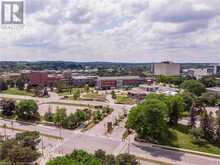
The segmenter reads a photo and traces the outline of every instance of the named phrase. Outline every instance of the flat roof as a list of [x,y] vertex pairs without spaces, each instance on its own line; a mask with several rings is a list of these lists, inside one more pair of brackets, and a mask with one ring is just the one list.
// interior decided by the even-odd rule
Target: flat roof
[[141,79],[141,77],[137,76],[118,76],[114,77],[98,77],[98,80],[121,80],[134,79]]

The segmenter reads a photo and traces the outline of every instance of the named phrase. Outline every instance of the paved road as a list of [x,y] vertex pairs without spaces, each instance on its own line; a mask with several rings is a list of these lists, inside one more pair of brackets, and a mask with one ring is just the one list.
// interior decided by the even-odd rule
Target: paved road
[[[140,143],[133,142],[132,141],[128,148],[128,143],[110,137],[102,136],[98,136],[90,134],[85,134],[78,131],[74,131],[62,129],[62,134],[61,134],[64,139],[62,142],[48,151],[47,152],[51,154],[60,152],[65,153],[69,153],[75,149],[84,149],[90,152],[94,152],[95,150],[100,149],[106,150],[107,154],[108,153],[116,154],[130,151],[129,152],[138,156],[144,157],[146,158],[159,160],[173,163],[179,165],[188,165],[186,164],[195,165],[219,165],[217,159],[201,156],[179,152],[166,150],[148,145]],[[32,125],[22,124],[14,121],[13,127],[16,128],[28,130],[32,131],[36,130],[42,133],[56,136],[60,136],[60,129],[52,127],[40,125]],[[11,122],[9,121],[0,120],[0,125],[6,124],[11,127]]]

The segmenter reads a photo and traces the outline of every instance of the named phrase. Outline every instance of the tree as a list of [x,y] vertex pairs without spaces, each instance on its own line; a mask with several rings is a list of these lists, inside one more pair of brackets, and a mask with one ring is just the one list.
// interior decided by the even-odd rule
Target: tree
[[63,91],[63,89],[66,88],[66,85],[64,81],[62,80],[56,82],[56,87],[58,91],[58,93],[64,92]]
[[84,87],[84,91],[87,93],[89,93],[90,89],[88,84],[87,83]]
[[25,82],[22,78],[18,78],[16,82],[16,87],[20,90],[24,90]]
[[216,121],[216,139],[215,137],[216,141],[215,139],[217,145],[220,147],[220,111],[219,109],[216,113],[217,118]]
[[31,132],[27,131],[22,133],[17,133],[15,138],[18,142],[18,143],[24,147],[29,147],[33,150],[37,150],[37,146],[40,142],[41,141],[40,138],[40,133],[35,131]]
[[66,110],[65,108],[60,108],[58,107],[55,114],[54,115],[54,120],[53,118],[54,122],[58,125],[56,126],[63,126],[65,123],[67,117]]
[[2,79],[0,79],[0,91],[7,90],[8,89],[8,85],[7,85],[6,81],[5,81]]
[[106,152],[100,149],[96,151],[95,152],[95,157],[101,160],[102,160],[102,164],[106,163],[105,162],[106,156]]
[[186,80],[179,86],[182,88],[190,92],[191,92],[196,95],[199,96],[206,91],[206,89],[204,85],[198,81],[196,80]]
[[47,111],[44,115],[44,119],[49,122],[53,122],[53,113],[51,112],[51,108],[49,107],[48,113]]
[[126,154],[122,154],[118,155],[116,159],[118,159],[116,161],[118,165],[139,165],[140,164],[135,156],[125,153]]
[[1,101],[2,107],[2,113],[4,116],[8,116],[8,117],[13,115],[15,112],[15,101],[11,99],[8,100],[4,99]]
[[169,114],[169,125],[172,126],[176,126],[178,123],[178,121],[181,116],[184,109],[184,104],[182,98],[179,96],[176,96],[172,97],[170,104],[169,112],[168,116]]
[[184,110],[185,112],[189,112],[190,111],[194,101],[194,96],[192,95],[193,94],[187,91],[185,91],[181,93],[180,96],[182,97],[184,104]]
[[66,156],[61,156],[57,157],[47,162],[46,165],[77,165],[77,162],[73,160]]
[[42,94],[42,88],[39,86],[38,86],[34,88],[33,92],[35,97],[40,97]]
[[72,152],[69,156],[71,159],[76,161],[78,165],[80,162],[83,165],[99,165],[103,164],[100,162],[102,161],[98,159],[93,155],[89,154],[86,152],[82,150],[76,150]]
[[33,150],[29,147],[23,147],[17,144],[13,144],[15,145],[8,146],[3,145],[3,147],[9,147],[6,153],[7,153],[6,158],[7,159],[12,163],[10,164],[19,164],[17,163],[24,164],[30,164],[30,163],[35,161],[39,158],[40,154],[40,153],[34,150]]
[[217,100],[218,96],[217,95],[212,93],[206,92],[207,93],[203,93],[199,98],[203,105],[204,104],[208,106],[215,106],[217,104]]
[[112,99],[116,99],[117,96],[116,95],[115,91],[113,89],[111,93]]
[[116,165],[116,157],[115,159],[114,155],[107,155],[106,154],[105,159],[104,165]]
[[192,106],[191,110],[190,111],[190,118],[189,125],[191,128],[195,128],[196,127],[196,123],[197,117],[196,119],[197,113],[197,111],[195,106]]
[[70,129],[76,129],[74,128],[78,127],[79,123],[77,118],[75,114],[72,113],[67,117],[64,127]]
[[213,76],[206,76],[202,77],[199,81],[207,87],[212,87],[216,86],[216,78]]
[[128,116],[128,121],[127,123],[129,128],[131,128],[135,130],[139,136],[139,137],[143,138],[157,142],[157,141],[164,140],[168,131],[167,126],[166,120],[165,119],[167,111],[168,113],[168,108],[166,104],[164,102],[154,99],[149,99],[151,100],[147,100],[141,104],[137,105],[136,107],[132,108]]
[[33,136],[38,134],[35,132],[25,132],[17,135],[16,134],[16,138],[8,139],[7,139],[1,143],[1,151],[0,149],[1,160],[5,160],[9,163],[7,164],[30,164],[35,161],[40,157],[40,153],[36,150],[36,145],[40,144],[39,143],[38,138],[39,140],[38,136]]
[[179,85],[184,81],[184,77],[176,76],[170,76],[160,75],[156,77],[156,81],[160,83],[165,83],[170,84]]
[[97,123],[102,120],[103,116],[100,110],[98,110],[93,113],[93,118],[96,123]]
[[80,91],[81,90],[77,89],[73,92],[73,99],[76,100],[80,97]]
[[95,155],[90,154],[82,150],[74,150],[70,155],[62,156],[55,158],[46,163],[46,165],[139,165],[139,162],[138,162],[136,157],[132,155],[128,154],[121,154],[116,157],[113,155],[106,155],[105,151],[101,150],[96,151],[95,154]]
[[214,135],[214,120],[212,112],[211,111],[208,115],[207,111],[204,111],[201,116],[200,123],[203,133],[203,134],[206,140],[207,139],[209,141],[213,141]]
[[33,100],[21,100],[16,106],[16,113],[19,119],[26,120],[39,120],[40,116],[38,112],[38,107],[37,103]]
[[82,122],[86,120],[86,113],[80,110],[77,110],[75,113],[76,117],[79,122]]

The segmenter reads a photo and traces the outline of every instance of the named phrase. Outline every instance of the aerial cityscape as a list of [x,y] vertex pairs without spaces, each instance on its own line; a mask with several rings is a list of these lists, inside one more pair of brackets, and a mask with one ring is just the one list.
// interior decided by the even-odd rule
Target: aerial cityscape
[[214,0],[152,0],[91,0],[87,1],[75,0],[0,0],[0,16],[1,20],[0,29],[0,164],[5,165],[220,165],[220,22],[220,0]]

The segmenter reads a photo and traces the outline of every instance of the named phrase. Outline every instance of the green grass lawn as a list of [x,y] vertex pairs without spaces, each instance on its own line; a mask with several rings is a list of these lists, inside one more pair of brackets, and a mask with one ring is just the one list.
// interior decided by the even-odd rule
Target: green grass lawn
[[201,144],[197,144],[193,138],[193,137],[194,136],[190,135],[189,130],[187,126],[179,125],[175,128],[170,128],[171,136],[170,141],[169,141],[164,145],[168,145],[174,147],[186,149],[194,150],[196,151],[209,153],[216,154],[220,155],[220,148],[209,143],[210,142],[205,141],[205,143]]
[[65,92],[58,93],[59,96],[66,96],[71,95],[69,91],[65,91]]
[[106,99],[104,95],[100,95],[100,94],[93,92],[95,93],[87,93],[82,96],[82,99],[94,100],[101,101],[105,101]]
[[30,92],[28,92],[25,90],[20,90],[16,88],[9,88],[6,90],[1,92],[4,94],[19,95],[27,96],[31,96],[34,94]]
[[115,103],[120,104],[135,104],[135,101],[131,98],[124,96],[117,96]]
[[80,92],[83,92],[84,90],[84,88],[72,88],[72,90],[71,94],[69,90],[64,90],[63,92],[59,92],[58,95],[62,96],[66,96],[73,95],[73,94],[75,90],[80,90]]

